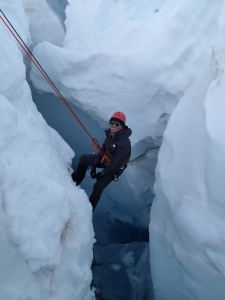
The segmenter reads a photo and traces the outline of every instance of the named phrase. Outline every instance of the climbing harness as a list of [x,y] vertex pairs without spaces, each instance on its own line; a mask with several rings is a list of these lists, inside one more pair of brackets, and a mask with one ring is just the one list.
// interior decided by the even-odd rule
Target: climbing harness
[[84,130],[91,140],[93,149],[96,147],[101,155],[103,157],[107,157],[107,160],[109,164],[111,161],[104,152],[99,145],[97,139],[93,138],[89,132],[82,123],[71,107],[62,95],[58,89],[49,77],[38,61],[26,45],[22,38],[21,37],[8,19],[1,9],[0,10],[1,15],[2,13],[2,17],[0,14],[0,18],[4,24],[16,40],[31,61],[39,71],[52,88],[58,97],[69,111],[81,127]]
[[[107,154],[103,156],[101,160],[101,163],[105,166],[110,165],[111,162],[113,158],[113,156],[110,151],[109,142],[110,137],[107,137],[105,144],[105,152]],[[122,163],[121,167],[120,168],[121,170],[125,169],[130,160],[131,154],[130,152],[127,157]],[[113,142],[113,147],[117,148],[118,142],[117,140],[114,144]]]
[[106,167],[107,166],[111,164],[111,159],[106,155],[104,155],[101,160],[101,164]]

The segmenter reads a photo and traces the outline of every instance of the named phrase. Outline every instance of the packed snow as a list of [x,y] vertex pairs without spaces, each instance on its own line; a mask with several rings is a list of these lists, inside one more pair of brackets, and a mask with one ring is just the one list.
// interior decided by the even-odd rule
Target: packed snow
[[[26,70],[23,60],[23,53],[9,31],[1,20],[0,31],[2,43],[0,49],[1,71],[0,104],[1,115],[0,122],[0,130],[1,134],[0,145],[1,156],[0,165],[0,178],[1,186],[0,201],[1,205],[0,216],[1,229],[0,233],[1,249],[0,261],[1,261],[0,299],[11,300],[24,299],[39,299],[91,299],[94,294],[90,289],[92,274],[90,269],[93,255],[92,250],[94,239],[92,220],[92,211],[86,193],[79,188],[75,187],[68,172],[74,153],[57,132],[48,126],[32,101],[30,89],[26,80]],[[20,33],[26,43],[29,44],[30,38],[27,19],[21,1],[0,1],[0,7]]]
[[[224,87],[225,47],[224,43],[225,23],[224,19],[225,5],[222,0],[215,1],[173,0],[150,1],[69,0],[65,11],[66,21],[62,24],[64,11],[60,14],[58,6],[51,1],[21,0],[0,1],[0,7],[11,21],[24,40],[33,49],[34,54],[63,95],[96,123],[99,131],[105,129],[109,118],[114,111],[121,110],[127,115],[127,123],[132,129],[132,157],[130,165],[117,187],[112,185],[107,192],[105,200],[96,213],[99,218],[99,228],[107,220],[121,220],[136,227],[147,228],[149,220],[149,209],[152,201],[149,230],[151,274],[155,300],[225,300],[224,219],[224,175],[223,157],[225,145],[222,138],[224,131]],[[19,46],[0,19],[1,46],[0,51],[1,68],[0,105],[1,114],[0,125],[0,189],[0,224],[1,262],[0,279],[0,299],[13,300],[22,299],[47,300],[94,299],[94,291],[90,289],[92,277],[91,268],[94,237],[91,207],[84,189],[74,186],[68,171],[75,153],[54,129],[48,126],[34,104],[26,77],[26,71],[30,66]],[[129,299],[143,299],[146,287],[149,282],[146,265],[148,257],[145,243],[136,243],[123,248],[113,245],[106,249],[98,246],[98,259],[110,264],[112,276],[121,271],[127,274],[127,280],[118,276],[129,290]],[[44,93],[54,93],[36,68],[32,66],[30,77],[35,88]],[[101,292],[110,299],[114,291],[103,288]],[[94,276],[102,276],[104,270],[98,270]],[[79,145],[80,137],[73,132]],[[119,260],[114,255],[117,250],[119,254]],[[109,236],[105,235],[104,240],[109,242]]]

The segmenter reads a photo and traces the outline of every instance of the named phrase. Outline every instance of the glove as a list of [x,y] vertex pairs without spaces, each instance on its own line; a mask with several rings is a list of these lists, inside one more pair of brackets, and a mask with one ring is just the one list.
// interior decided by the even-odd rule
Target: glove
[[96,172],[95,178],[98,180],[102,178],[103,176],[103,172],[102,171],[97,173]]
[[96,178],[96,167],[92,167],[90,173],[91,178],[94,179]]

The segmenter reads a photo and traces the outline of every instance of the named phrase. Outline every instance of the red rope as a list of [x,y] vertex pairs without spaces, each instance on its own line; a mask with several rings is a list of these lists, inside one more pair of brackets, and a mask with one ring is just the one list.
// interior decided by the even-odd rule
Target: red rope
[[[1,9],[0,11],[4,16],[7,21],[7,22],[0,15],[0,18],[3,22],[4,24],[19,44],[26,54],[30,59],[39,71],[49,84],[52,88],[58,97],[66,107],[81,127],[84,130],[91,140],[93,145],[95,146],[103,157],[106,156],[105,154],[99,145],[96,139],[92,137],[88,130],[87,130],[78,117],[74,112],[70,106],[62,95],[53,83],[41,66],[38,62],[34,57],[25,44],[22,39],[16,31],[3,13]],[[6,23],[8,22],[10,26]],[[18,34],[19,38],[17,36]],[[13,29],[10,28],[12,27]]]

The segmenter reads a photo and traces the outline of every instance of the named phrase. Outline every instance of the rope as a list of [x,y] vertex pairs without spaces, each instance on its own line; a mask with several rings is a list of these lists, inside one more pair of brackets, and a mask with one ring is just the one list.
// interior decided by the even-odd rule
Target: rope
[[[58,97],[69,111],[81,127],[86,133],[88,135],[92,142],[93,147],[95,146],[103,157],[106,156],[105,154],[99,145],[97,140],[91,136],[89,132],[82,123],[71,107],[65,99],[52,81],[42,67],[38,61],[28,48],[25,43],[21,37],[17,32],[11,23],[5,15],[1,9],[0,10],[1,14],[2,13],[3,17],[1,15],[0,18],[4,24],[16,40],[26,54],[39,71],[49,84],[52,88]],[[3,19],[4,16],[5,20]]]

